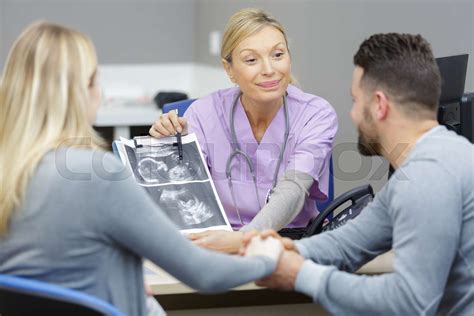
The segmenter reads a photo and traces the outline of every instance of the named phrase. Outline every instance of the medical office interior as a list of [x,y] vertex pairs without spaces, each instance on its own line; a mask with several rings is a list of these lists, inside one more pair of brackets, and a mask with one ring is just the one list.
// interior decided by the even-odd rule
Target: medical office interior
[[[389,164],[380,157],[362,157],[357,150],[357,132],[349,118],[352,104],[350,92],[354,54],[362,41],[375,33],[394,32],[422,34],[431,44],[436,58],[469,53],[469,58],[464,93],[474,93],[474,0],[262,0],[258,1],[226,0],[0,0],[0,64],[2,68],[11,45],[27,25],[36,20],[46,20],[65,24],[89,35],[95,44],[99,60],[99,77],[103,99],[95,125],[99,132],[111,141],[121,136],[130,137],[146,134],[151,125],[161,112],[153,100],[159,92],[183,92],[190,98],[199,98],[216,90],[233,86],[221,65],[219,54],[221,38],[227,19],[237,10],[247,7],[256,7],[268,11],[286,27],[292,59],[292,71],[303,91],[326,98],[336,110],[340,122],[333,152],[334,197],[338,196],[360,185],[371,184],[376,192],[387,182]],[[159,292],[164,298],[160,301],[170,315],[268,314],[283,315],[292,312],[297,314],[324,313],[319,306],[295,297],[284,304],[273,301],[261,304],[237,291],[221,296],[202,298],[189,289],[182,289],[179,295],[173,292],[179,286],[166,279]],[[203,300],[208,302],[201,306],[196,302]],[[278,293],[279,297],[293,294]]]

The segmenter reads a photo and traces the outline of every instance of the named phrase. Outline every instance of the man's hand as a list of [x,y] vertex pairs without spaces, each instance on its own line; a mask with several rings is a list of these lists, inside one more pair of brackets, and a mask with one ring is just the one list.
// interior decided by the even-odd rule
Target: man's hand
[[301,268],[304,262],[304,258],[296,252],[292,251],[284,251],[281,255],[276,269],[271,275],[256,282],[257,285],[265,287],[272,289],[277,289],[287,291],[295,290],[294,289],[297,275]]
[[293,241],[289,238],[280,236],[275,230],[269,229],[270,230],[265,230],[261,232],[255,230],[244,233],[242,241],[242,246],[239,250],[239,255],[244,255],[247,247],[253,237],[259,235],[264,239],[268,237],[272,237],[280,241],[282,244],[285,250],[288,250],[298,252],[298,251]]
[[188,234],[187,237],[189,239],[194,243],[202,247],[221,252],[233,254],[237,253],[242,244],[243,233],[236,231],[214,230],[209,230],[204,232]]

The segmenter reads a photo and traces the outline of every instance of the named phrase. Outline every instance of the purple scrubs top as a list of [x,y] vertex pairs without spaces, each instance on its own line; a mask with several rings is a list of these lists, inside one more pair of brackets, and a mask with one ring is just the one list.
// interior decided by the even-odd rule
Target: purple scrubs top
[[[310,174],[315,180],[310,190],[310,195],[300,213],[287,227],[303,227],[318,214],[315,199],[325,199],[328,191],[329,173],[329,161],[338,124],[336,112],[328,102],[320,97],[305,93],[291,84],[287,90],[287,103],[290,126],[290,134],[279,172],[280,178],[290,169]],[[242,226],[237,216],[226,176],[226,163],[233,150],[231,143],[231,136],[229,119],[232,107],[241,90],[237,87],[217,91],[194,102],[185,113],[188,123],[189,131],[196,134],[208,165],[219,196],[233,228],[238,229]],[[266,131],[260,143],[256,141],[241,102],[238,99],[234,117],[236,136],[241,148],[248,156],[254,165],[261,206],[263,207],[267,193],[272,185],[273,178],[281,147],[284,140],[285,124],[285,116],[283,106],[279,110]],[[250,222],[260,209],[251,174],[243,156],[237,155],[232,161],[232,182],[238,209],[245,225]]]

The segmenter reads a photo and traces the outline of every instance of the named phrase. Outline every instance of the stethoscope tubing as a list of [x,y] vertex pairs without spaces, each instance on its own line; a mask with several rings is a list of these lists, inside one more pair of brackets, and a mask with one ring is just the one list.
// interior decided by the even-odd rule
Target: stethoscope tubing
[[[238,142],[235,130],[234,119],[235,111],[237,104],[237,102],[242,94],[240,92],[235,99],[232,106],[229,119],[231,136],[231,146],[233,147],[233,151],[229,156],[226,163],[226,177],[228,181],[228,184],[235,210],[237,214],[238,218],[242,225],[244,224],[239,211],[237,205],[233,188],[231,172],[231,163],[234,158],[239,155],[243,157],[251,173],[254,186],[259,207],[259,211],[262,208],[260,202],[259,192],[253,163],[246,153],[242,151]],[[267,196],[267,202],[277,183],[279,171],[289,137],[289,132],[290,128],[289,123],[289,118],[286,94],[283,97],[283,104],[285,119],[285,126],[284,141],[281,148],[276,168],[275,169],[271,188]]]

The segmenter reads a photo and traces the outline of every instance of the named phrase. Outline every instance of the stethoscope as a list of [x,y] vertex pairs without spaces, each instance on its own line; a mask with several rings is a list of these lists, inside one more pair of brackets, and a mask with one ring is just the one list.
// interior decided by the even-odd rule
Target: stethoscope
[[[254,166],[251,160],[246,153],[242,151],[237,139],[236,135],[234,122],[235,110],[239,99],[242,94],[240,92],[235,99],[230,113],[230,128],[232,141],[231,143],[233,150],[226,162],[226,176],[234,207],[239,220],[243,226],[244,223],[240,215],[237,205],[233,188],[231,172],[231,164],[233,159],[238,155],[243,157],[250,171],[252,177],[259,209],[261,209],[259,191],[257,185],[256,176],[254,170]],[[289,136],[289,118],[287,104],[287,98],[285,94],[283,97],[283,104],[285,119],[285,126],[284,141],[281,148],[277,164],[275,170],[272,185],[267,194],[265,201],[267,204],[276,185],[278,178],[278,174],[288,140]]]

